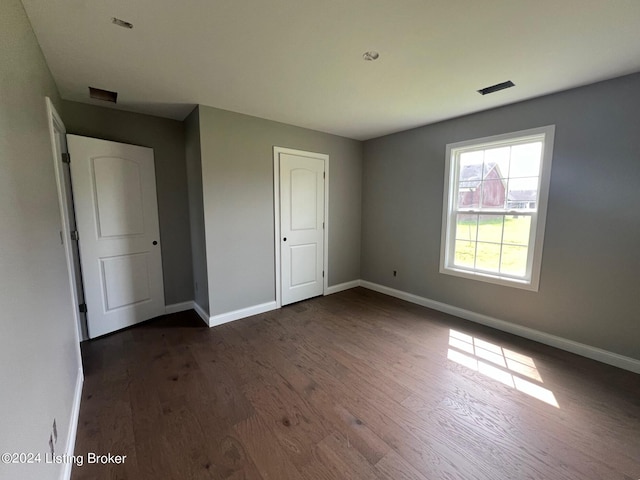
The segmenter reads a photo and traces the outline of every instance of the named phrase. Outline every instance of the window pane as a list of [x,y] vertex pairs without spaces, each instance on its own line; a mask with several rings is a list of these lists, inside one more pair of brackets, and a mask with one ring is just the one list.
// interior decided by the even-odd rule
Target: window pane
[[458,185],[458,208],[478,208],[480,201],[480,186],[483,178],[482,174],[484,151],[476,151],[474,152],[468,152],[460,154],[460,163]]
[[456,240],[455,253],[454,265],[464,267],[468,267],[473,268],[474,266],[475,250],[476,242]]
[[538,197],[538,177],[525,177],[527,178],[510,179],[508,185],[507,204],[507,208],[512,209],[537,209]]
[[503,217],[502,215],[480,215],[478,225],[478,241],[498,243],[501,243],[502,239]]
[[527,216],[522,216],[515,215],[511,216],[505,216],[504,227],[503,243],[508,244],[528,245],[529,239],[531,221],[531,217]]
[[[505,184],[498,176],[498,179],[487,180],[482,183],[482,201],[481,208],[504,208],[505,196]],[[489,175],[496,174],[495,168]]]
[[485,164],[485,173],[487,173],[492,166],[496,165],[502,177],[507,178],[509,175],[509,164],[511,147],[507,146],[508,147],[502,147],[485,150],[484,162]]
[[477,228],[478,216],[473,214],[457,214],[456,235],[455,237],[457,240],[476,241]]
[[480,192],[480,181],[466,181],[464,182],[460,182],[458,190],[458,208],[479,208]]
[[499,272],[500,264],[500,251],[501,247],[500,245],[478,242],[476,252],[476,268],[484,270]]
[[[470,180],[474,180],[481,181],[482,167],[484,157],[484,153],[483,149],[478,151],[460,153],[459,158],[460,172],[459,181]],[[477,170],[474,177],[472,174],[472,169],[473,171],[477,165]],[[474,167],[469,171],[469,167]]]
[[519,177],[528,177],[539,176],[540,172],[540,165],[542,142],[537,142],[513,146],[511,149],[511,160],[509,176],[510,178]]
[[500,269],[501,272],[513,275],[524,276],[526,273],[526,269],[528,248],[525,246],[518,246],[504,245],[502,252],[502,257]]

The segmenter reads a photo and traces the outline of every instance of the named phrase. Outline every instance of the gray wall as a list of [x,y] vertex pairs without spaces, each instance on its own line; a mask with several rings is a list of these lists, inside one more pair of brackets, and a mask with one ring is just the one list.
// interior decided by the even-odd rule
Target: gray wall
[[330,158],[329,179],[329,285],[334,285],[360,278],[360,248],[362,143],[354,140],[205,106],[199,106],[200,120],[204,206],[209,282],[210,314],[215,315],[275,300],[274,220],[273,191],[273,145],[328,154]]
[[185,150],[187,169],[188,191],[191,237],[192,261],[194,288],[194,300],[205,312],[209,313],[209,301],[208,282],[204,211],[200,135],[199,109],[197,106],[185,120]]
[[[364,148],[362,256],[363,279],[529,327],[634,358],[640,359],[639,285],[640,253],[640,73],[368,141]],[[556,124],[555,142],[540,287],[537,293],[449,276],[438,273],[444,180],[445,145],[449,143],[540,126]],[[400,271],[396,280],[392,276],[392,269]]]
[[[56,418],[59,435],[55,453],[63,453],[67,440],[76,383],[81,365],[64,249],[60,239],[61,221],[45,103],[45,96],[50,96],[58,108],[60,104],[57,90],[22,6],[19,0],[3,0],[0,4],[0,391],[0,452],[47,452],[53,419]],[[42,463],[29,465],[7,465],[0,463],[0,478],[31,479],[59,479],[63,466]]]
[[160,230],[165,296],[165,303],[168,305],[193,300],[193,280],[191,260],[191,248],[185,153],[184,127],[182,122],[173,120],[70,101],[63,101],[61,116],[69,133],[154,148]]

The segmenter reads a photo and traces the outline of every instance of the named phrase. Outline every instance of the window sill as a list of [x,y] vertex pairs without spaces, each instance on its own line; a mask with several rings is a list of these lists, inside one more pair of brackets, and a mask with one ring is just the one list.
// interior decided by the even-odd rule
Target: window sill
[[531,280],[522,279],[522,280],[481,272],[472,272],[465,270],[441,266],[439,270],[441,274],[444,274],[481,282],[493,284],[508,287],[517,288],[525,290],[537,292],[539,289],[539,282]]

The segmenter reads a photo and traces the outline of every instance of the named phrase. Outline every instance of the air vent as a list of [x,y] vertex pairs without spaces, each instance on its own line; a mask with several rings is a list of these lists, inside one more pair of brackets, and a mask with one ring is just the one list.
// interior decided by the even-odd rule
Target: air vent
[[492,93],[515,86],[515,84],[511,81],[508,81],[501,83],[491,86],[478,90],[478,93],[484,95]]
[[116,25],[124,28],[131,29],[133,28],[133,24],[124,20],[114,17],[112,17],[112,23]]
[[117,102],[117,92],[109,91],[96,88],[92,87],[89,87],[89,94],[90,98],[94,99],[115,103]]

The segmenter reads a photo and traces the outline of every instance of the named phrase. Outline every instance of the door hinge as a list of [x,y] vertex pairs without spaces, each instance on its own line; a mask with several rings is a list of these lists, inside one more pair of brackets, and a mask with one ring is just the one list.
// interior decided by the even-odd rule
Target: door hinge
[[75,241],[79,241],[79,234],[77,230],[70,231],[71,239]]
[[324,269],[322,272],[322,276],[324,279],[325,274]]
[[68,153],[62,153],[62,162],[68,164],[70,164],[70,154]]
[[81,303],[83,304],[79,304],[79,311],[82,313],[87,313],[87,307],[86,303]]
[[326,172],[323,172],[323,179],[326,179]]
[[323,222],[323,231],[325,228],[325,222]]

